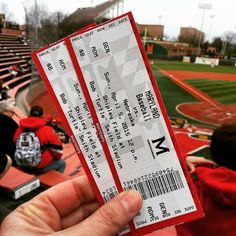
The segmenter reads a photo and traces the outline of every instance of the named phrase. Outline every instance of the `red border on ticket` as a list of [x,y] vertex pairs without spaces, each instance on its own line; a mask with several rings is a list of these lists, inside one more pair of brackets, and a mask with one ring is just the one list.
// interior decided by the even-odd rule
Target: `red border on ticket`
[[[117,171],[114,163],[107,143],[104,135],[95,109],[91,98],[85,81],[79,64],[76,58],[76,55],[73,49],[70,39],[70,37],[76,36],[76,35],[82,33],[80,32],[79,32],[65,39],[66,45],[70,54],[75,70],[83,92],[91,114],[92,119],[94,123],[102,146],[109,166],[116,185],[118,192],[123,192],[123,190]],[[135,231],[135,227],[133,221],[129,224],[131,232]],[[95,30],[96,27],[91,28]],[[86,29],[83,33],[87,31]]]
[[[131,226],[131,228],[133,235],[139,235],[146,234],[165,227],[193,220],[204,216],[202,209],[193,184],[180,150],[175,138],[174,133],[172,128],[163,102],[153,74],[147,57],[133,17],[131,12],[129,12],[97,26],[92,28],[94,29],[101,26],[123,17],[127,16],[131,23],[134,33],[136,39],[148,73],[158,102],[160,106],[167,128],[174,146],[182,168],[196,207],[197,211],[178,216],[137,229],[136,230],[133,223]],[[82,72],[71,43],[70,37],[67,37],[65,41],[77,74],[89,108],[98,133],[100,135],[100,139],[109,165],[119,192],[122,191],[122,186],[110,152],[106,141],[95,109],[83,76]],[[72,36],[75,36],[85,32],[89,31],[91,29],[87,29],[82,32],[78,32]]]
[[[80,148],[73,133],[71,129],[64,113],[59,103],[51,85],[45,72],[38,58],[38,54],[41,52],[46,50],[66,40],[62,39],[57,42],[47,46],[37,51],[32,53],[32,57],[46,86],[50,95],[51,96],[58,111],[61,116],[67,132],[71,139],[73,145],[79,158],[91,185],[95,193],[100,205],[101,205],[105,204],[103,198],[95,181],[88,166],[84,156],[80,149]],[[90,29],[95,26],[97,25],[94,23],[82,29],[75,33],[81,33],[88,29]]]
[[164,103],[161,97],[161,95],[158,88],[150,65],[144,48],[137,28],[135,21],[131,12],[129,12],[128,15],[138,44],[146,67],[157,99],[159,104],[169,133],[174,146],[181,165],[183,171],[191,193],[195,204],[197,209],[197,211],[189,213],[166,220],[155,224],[154,225],[146,226],[138,230],[141,234],[143,233],[147,233],[146,229],[146,227],[149,233],[149,230],[153,231],[157,229],[157,227],[160,228],[166,227],[168,223],[168,225],[173,225],[189,221],[203,217],[204,215],[201,205],[199,200],[194,186],[190,174],[189,176],[188,170],[186,164],[179,147],[175,137],[174,132],[171,126]]

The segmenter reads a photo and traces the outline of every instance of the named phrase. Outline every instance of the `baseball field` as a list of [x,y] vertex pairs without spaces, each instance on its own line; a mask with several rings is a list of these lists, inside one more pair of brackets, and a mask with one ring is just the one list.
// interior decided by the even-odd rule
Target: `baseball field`
[[218,66],[212,67],[208,65],[202,65],[190,63],[159,61],[155,61],[152,65],[152,69],[163,100],[169,116],[172,117],[178,117],[183,118],[194,124],[203,124],[211,127],[215,127],[227,122],[236,122],[236,67]]

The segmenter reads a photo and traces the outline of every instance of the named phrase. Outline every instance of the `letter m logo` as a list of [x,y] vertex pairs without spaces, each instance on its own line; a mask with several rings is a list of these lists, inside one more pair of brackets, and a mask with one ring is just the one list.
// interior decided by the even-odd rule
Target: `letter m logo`
[[155,152],[157,156],[166,152],[169,152],[170,151],[169,148],[162,146],[162,144],[163,144],[165,140],[165,136],[162,137],[154,140],[150,140],[152,141],[152,144],[156,145],[155,148]]

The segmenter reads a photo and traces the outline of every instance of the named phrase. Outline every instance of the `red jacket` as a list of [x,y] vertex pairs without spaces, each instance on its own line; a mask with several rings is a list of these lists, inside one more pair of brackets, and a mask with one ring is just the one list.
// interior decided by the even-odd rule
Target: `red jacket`
[[41,168],[47,166],[55,159],[60,159],[62,155],[63,151],[63,148],[62,143],[59,139],[56,133],[52,127],[47,125],[45,120],[41,118],[37,117],[27,117],[29,118],[25,118],[20,121],[20,125],[16,132],[14,136],[14,141],[16,144],[16,141],[19,136],[23,131],[23,129],[32,130],[36,130],[36,132],[35,132],[39,139],[42,148],[45,144],[47,148],[43,151],[41,158],[41,162],[35,167],[37,168]]
[[236,171],[231,170],[224,167],[220,167],[213,169],[206,167],[197,167],[196,171],[198,178],[195,183],[198,194],[200,200],[206,217],[195,221],[176,226],[178,236],[208,236],[212,235],[223,236],[236,236]]

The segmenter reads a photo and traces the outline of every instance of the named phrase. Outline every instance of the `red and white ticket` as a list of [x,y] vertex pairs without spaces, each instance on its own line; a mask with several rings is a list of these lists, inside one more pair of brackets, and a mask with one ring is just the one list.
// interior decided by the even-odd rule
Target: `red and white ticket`
[[[118,192],[104,152],[96,132],[96,130],[82,90],[67,49],[64,39],[63,40],[44,48],[33,54],[33,58],[52,98],[60,114],[64,119],[64,123],[70,136],[70,139],[74,146],[92,186],[101,205],[113,198]],[[127,226],[120,235],[129,232],[129,228]]]
[[100,196],[100,202],[108,200],[118,192],[131,189],[139,191],[143,199],[143,205],[140,211],[134,219],[131,228],[132,233],[136,235],[145,234],[164,227],[188,221],[202,217],[203,213],[195,191],[178,147],[154,78],[143,48],[141,40],[131,13],[128,13],[105,23],[77,33],[47,48],[35,53],[33,57],[40,72],[59,111],[63,113],[69,127],[72,141],[77,148],[78,153],[98,197]]

